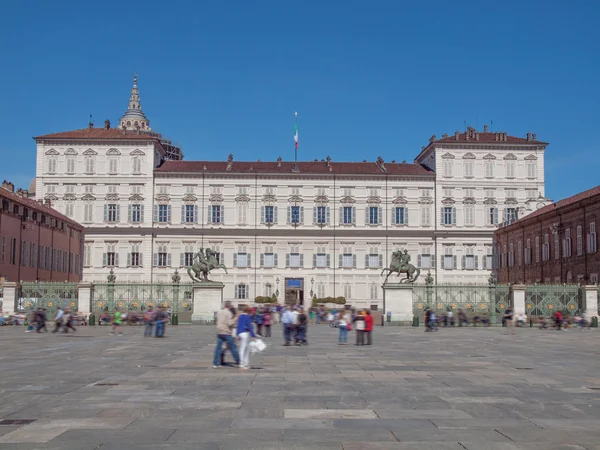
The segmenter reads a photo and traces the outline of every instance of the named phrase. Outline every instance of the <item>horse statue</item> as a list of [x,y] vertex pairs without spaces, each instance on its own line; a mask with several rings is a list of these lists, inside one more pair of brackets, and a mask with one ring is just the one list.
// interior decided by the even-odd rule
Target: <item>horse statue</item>
[[227,273],[226,265],[220,264],[217,258],[217,253],[208,248],[206,249],[200,248],[200,250],[194,257],[192,266],[187,268],[187,272],[192,281],[197,282],[208,282],[210,281],[208,277],[209,273],[214,269],[221,268]]
[[406,278],[401,279],[399,283],[414,283],[420,274],[420,269],[411,264],[410,263],[410,256],[406,250],[403,251],[394,251],[392,254],[392,260],[389,268],[384,268],[380,275],[387,273],[384,283],[385,284],[392,273],[397,273],[397,275],[406,274]]

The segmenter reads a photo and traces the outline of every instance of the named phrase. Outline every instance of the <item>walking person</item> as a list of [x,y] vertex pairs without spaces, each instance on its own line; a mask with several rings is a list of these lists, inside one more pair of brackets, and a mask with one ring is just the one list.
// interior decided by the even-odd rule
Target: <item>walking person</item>
[[360,311],[354,319],[354,324],[356,335],[356,341],[355,345],[360,346],[364,345],[364,331],[366,327],[364,318],[363,311]]
[[64,315],[64,311],[62,307],[58,307],[57,314],[55,318],[55,327],[53,331],[52,329],[52,333],[55,333],[59,331],[62,326],[63,319]]
[[236,367],[240,365],[240,358],[238,353],[236,344],[233,338],[232,333],[236,324],[236,318],[232,310],[231,304],[228,300],[225,304],[224,308],[217,312],[216,317],[217,344],[215,348],[213,363],[213,368],[217,369],[221,365],[224,363],[224,359],[223,344],[225,344],[230,351],[234,359]]
[[161,305],[156,313],[154,317],[155,327],[155,338],[163,338],[165,330],[166,323],[168,320],[168,315],[163,306]]
[[504,314],[503,318],[507,328],[507,334],[513,335],[514,333],[514,320],[513,322],[514,315],[514,311],[510,305],[505,311]]
[[262,308],[258,310],[257,310],[255,315],[254,318],[257,328],[257,335],[258,335],[262,337],[263,333],[264,315],[263,309]]
[[64,313],[63,320],[63,333],[68,333],[69,329],[73,331],[73,332],[78,331],[73,327],[72,323],[74,319],[73,313],[71,312],[70,308],[66,308]]
[[339,331],[338,342],[339,345],[346,345],[347,343],[348,331],[348,327],[351,322],[351,316],[350,312],[344,315],[343,312],[338,312],[338,327]]
[[285,346],[289,346],[291,341],[291,335],[292,329],[294,322],[294,316],[291,310],[289,305],[287,305],[284,310],[281,316],[281,323],[283,324],[284,344]]
[[297,323],[296,340],[296,345],[308,345],[306,338],[308,323],[308,318],[303,308],[300,308],[299,313],[297,317],[298,325]]
[[122,319],[121,317],[122,317],[121,313],[118,308],[115,308],[112,324],[112,329],[110,333],[110,335],[114,335],[116,331],[117,333],[118,331],[118,335],[123,335],[123,334],[120,330],[121,323]]
[[144,337],[148,337],[152,336],[153,329],[154,325],[154,321],[155,311],[154,311],[152,306],[148,306],[148,308],[144,314],[143,318],[144,320],[145,325],[144,332]]
[[46,323],[47,317],[44,309],[40,307],[39,309],[38,307],[36,319],[37,323],[36,331],[37,333],[41,333],[42,328],[46,332],[48,331],[46,325]]
[[264,312],[263,316],[264,336],[270,338],[271,336],[271,321],[272,315],[271,311],[269,307],[267,307]]
[[374,321],[369,309],[365,310],[365,318],[364,316],[365,324],[365,330],[364,332],[366,340],[366,344],[364,345],[372,345],[372,334],[374,322]]
[[250,358],[250,340],[256,338],[251,319],[248,306],[243,306],[240,308],[242,312],[238,317],[237,324],[237,338],[240,342],[240,368],[247,371],[250,367],[249,356]]

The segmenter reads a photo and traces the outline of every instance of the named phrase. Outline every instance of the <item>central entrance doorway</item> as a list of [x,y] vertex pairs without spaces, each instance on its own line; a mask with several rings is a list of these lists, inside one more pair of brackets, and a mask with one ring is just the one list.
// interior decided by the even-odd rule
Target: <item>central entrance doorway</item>
[[296,304],[304,306],[304,278],[285,278],[285,304]]

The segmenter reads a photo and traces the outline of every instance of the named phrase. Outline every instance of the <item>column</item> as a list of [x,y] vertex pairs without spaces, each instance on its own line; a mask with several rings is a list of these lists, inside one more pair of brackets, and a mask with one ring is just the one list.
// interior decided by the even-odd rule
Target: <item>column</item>
[[412,284],[393,283],[386,283],[383,285],[384,295],[384,314],[387,322],[387,317],[390,316],[390,324],[395,325],[412,325],[413,315],[413,288]]
[[525,285],[515,285],[512,287],[513,291],[513,304],[514,314],[525,314],[526,309],[525,308],[525,289],[526,289]]
[[16,282],[3,282],[3,311],[11,314],[15,314],[15,300],[17,297],[17,292],[18,288]]
[[592,317],[598,317],[598,286],[592,285],[587,285],[583,287],[585,296],[584,299],[583,312],[587,313],[589,319],[591,322]]
[[91,312],[91,293],[92,287],[91,283],[79,283],[78,286],[78,309],[81,314],[88,316]]

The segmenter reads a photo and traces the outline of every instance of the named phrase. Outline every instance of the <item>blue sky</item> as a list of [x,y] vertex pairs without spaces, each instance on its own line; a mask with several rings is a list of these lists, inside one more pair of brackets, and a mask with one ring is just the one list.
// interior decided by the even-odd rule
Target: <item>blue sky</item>
[[108,117],[114,124],[126,109],[133,75],[138,72],[142,106],[153,127],[182,145],[187,159],[226,159],[231,152],[237,160],[293,159],[293,112],[299,111],[300,159],[371,160],[378,158],[412,161],[432,134],[452,133],[467,124],[480,129],[493,120],[494,129],[523,137],[529,130],[551,144],[546,152],[546,195],[557,200],[600,183],[599,145],[595,134],[599,123],[600,30],[595,19],[600,13],[600,3],[584,0],[576,2],[518,1],[488,2],[466,1],[277,1],[148,1],[135,3],[107,0],[100,2],[60,1],[13,2],[2,4],[0,18],[0,105],[2,177],[11,179],[19,186],[27,187],[35,172],[35,146],[31,136],[86,127],[91,112],[97,127]]

